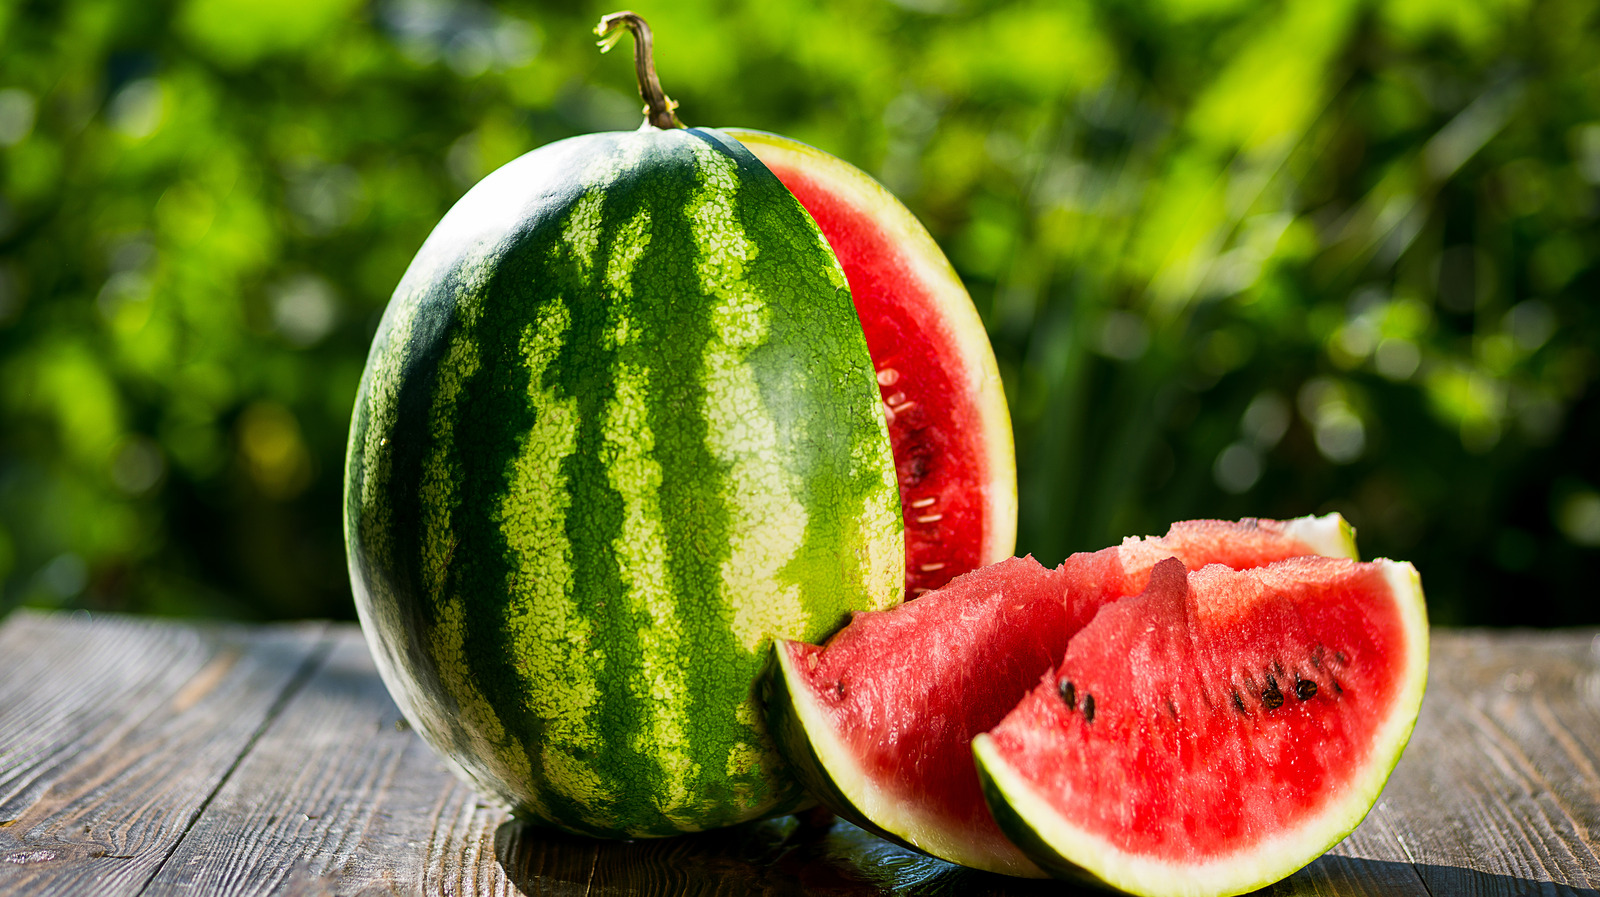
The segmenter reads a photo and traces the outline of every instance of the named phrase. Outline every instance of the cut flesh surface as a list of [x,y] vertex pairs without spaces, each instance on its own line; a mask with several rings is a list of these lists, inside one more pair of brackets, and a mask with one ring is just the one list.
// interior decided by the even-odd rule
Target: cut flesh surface
[[1073,556],[1053,571],[1028,558],[1013,558],[959,577],[939,590],[888,611],[860,613],[823,647],[788,641],[778,643],[779,671],[767,710],[780,747],[812,792],[839,814],[889,838],[952,862],[1005,874],[1043,876],[1044,872],[1007,840],[987,810],[972,759],[970,739],[996,725],[1060,660],[1071,638],[1107,604],[1143,591],[1157,562],[1173,557],[1196,570],[1218,559],[1249,566],[1323,550],[1344,557],[1354,557],[1353,530],[1337,515],[1288,521],[1198,521],[1174,524],[1165,537],[1126,540],[1123,545]]
[[1001,723],[972,745],[996,817],[1009,836],[1041,865],[1061,874],[1084,876],[1143,895],[1228,895],[1252,890],[1288,876],[1349,834],[1374,804],[1417,719],[1426,678],[1427,626],[1420,581],[1410,564],[1302,557],[1240,572],[1213,565],[1189,573],[1174,560],[1157,565],[1143,594],[1109,606],[1073,638],[1062,660]]
[[1061,573],[1044,568],[1030,558],[1012,558],[957,578],[944,588],[888,611],[862,614],[823,647],[795,642],[779,642],[780,690],[772,706],[790,708],[772,726],[782,752],[800,770],[802,781],[829,807],[865,828],[938,857],[992,871],[1037,877],[1043,873],[1014,848],[990,819],[967,745],[972,734],[996,725],[1054,663],[1071,633]]
[[905,526],[908,598],[939,587],[958,574],[1008,558],[1014,549],[1016,520],[1016,477],[1010,420],[997,367],[985,329],[964,287],[936,243],[910,211],[870,176],[830,154],[785,137],[757,131],[726,129],[779,177],[816,221],[845,271],[878,378],[896,464]]

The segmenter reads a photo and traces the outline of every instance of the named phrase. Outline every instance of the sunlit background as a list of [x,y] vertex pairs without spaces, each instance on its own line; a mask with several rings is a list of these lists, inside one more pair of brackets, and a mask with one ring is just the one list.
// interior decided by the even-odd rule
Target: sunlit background
[[[1019,548],[1049,563],[1190,517],[1289,516],[1337,509],[1358,525],[1364,555],[1412,559],[1422,572],[1435,622],[1491,625],[1600,623],[1600,395],[1600,23],[1596,0],[1118,0],[995,4],[956,0],[725,3],[645,0],[634,6],[655,25],[660,76],[688,124],[767,128],[816,144],[875,174],[925,220],[964,278],[990,330],[1012,405],[1022,486]],[[599,55],[590,29],[607,6],[468,0],[0,0],[0,604],[241,617],[353,616],[338,520],[345,432],[367,346],[392,288],[434,222],[478,178],[524,151],[576,133],[637,127],[640,107],[627,54]]]

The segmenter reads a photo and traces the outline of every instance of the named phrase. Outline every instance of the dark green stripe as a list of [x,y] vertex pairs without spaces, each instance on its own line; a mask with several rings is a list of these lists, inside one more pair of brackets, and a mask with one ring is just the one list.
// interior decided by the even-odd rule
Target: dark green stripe
[[[715,619],[715,597],[721,591],[721,566],[729,557],[727,486],[724,465],[710,453],[707,420],[700,410],[706,401],[705,354],[716,334],[710,316],[714,302],[700,294],[692,263],[700,255],[699,236],[682,214],[705,181],[693,162],[692,147],[685,143],[677,147],[691,176],[679,184],[671,201],[654,207],[652,242],[634,277],[634,291],[642,295],[667,287],[682,293],[673,303],[694,307],[695,315],[684,319],[676,308],[654,303],[641,310],[649,315],[664,369],[675,371],[674,378],[653,378],[651,386],[660,396],[649,408],[649,425],[657,435],[656,456],[663,469],[661,502],[670,581],[677,595],[704,596],[689,624],[694,649],[708,658],[733,657],[728,628]],[[688,741],[696,746],[701,768],[691,782],[692,791],[736,813],[719,765],[727,749],[733,706],[728,697],[728,677],[738,672],[709,662],[688,667],[689,705],[682,709]],[[713,813],[702,818],[706,828],[731,820]]]

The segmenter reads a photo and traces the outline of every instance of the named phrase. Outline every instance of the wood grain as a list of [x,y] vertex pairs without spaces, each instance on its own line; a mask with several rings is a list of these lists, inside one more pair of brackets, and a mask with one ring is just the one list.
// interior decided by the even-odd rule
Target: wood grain
[[493,856],[494,830],[506,813],[483,803],[445,767],[407,727],[378,677],[358,630],[340,629],[330,652],[256,742],[152,883],[150,893],[251,895],[281,893],[514,894]]
[[[1028,895],[1094,893],[1067,883],[1022,881],[961,869],[888,844],[840,820],[791,817],[671,839],[629,842],[594,841],[524,826],[459,782],[404,724],[378,678],[358,629],[348,626],[250,627],[18,614],[0,628],[0,894],[129,894],[550,895],[558,897],[629,895]],[[1307,868],[1262,893],[1276,896],[1600,895],[1600,633],[1436,632],[1428,696],[1410,747],[1372,814],[1348,839]]]
[[0,655],[7,667],[0,685],[0,888],[9,893],[141,894],[309,661],[323,648],[324,624],[282,627],[183,626],[129,619],[92,620],[18,613],[0,629]]

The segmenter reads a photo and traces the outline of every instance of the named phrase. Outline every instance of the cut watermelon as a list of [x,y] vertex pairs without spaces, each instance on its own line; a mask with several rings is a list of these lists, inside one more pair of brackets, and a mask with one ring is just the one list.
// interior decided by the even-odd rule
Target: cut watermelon
[[1288,521],[1199,521],[1175,524],[1164,538],[1128,539],[1120,547],[1074,555],[1055,570],[1047,570],[1031,559],[1011,559],[957,578],[942,589],[889,611],[860,613],[824,647],[781,641],[767,709],[780,748],[815,795],[840,815],[900,843],[961,864],[1006,874],[1040,876],[1045,874],[1005,838],[987,811],[971,758],[970,739],[996,725],[1061,658],[1070,640],[1106,603],[1141,592],[1158,560],[1175,557],[1194,569],[1218,560],[1246,567],[1315,552],[1353,558],[1353,530],[1337,515]]
[[1016,482],[1011,426],[998,370],[986,332],[967,292],[936,243],[908,209],[867,174],[830,154],[786,137],[731,127],[725,131],[746,146],[787,186],[816,221],[844,269],[877,374],[897,470],[905,526],[907,598],[941,586],[958,574],[1008,558],[1015,548]]
[[1143,594],[1108,607],[1074,637],[1061,663],[993,730],[972,745],[992,808],[1003,829],[1036,863],[1056,873],[1088,878],[1140,895],[1232,895],[1263,887],[1299,869],[1351,832],[1375,802],[1417,719],[1426,678],[1427,626],[1420,580],[1410,564],[1298,557],[1246,572],[1211,566],[1188,574],[1176,560],[1159,563]]

